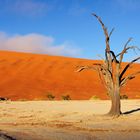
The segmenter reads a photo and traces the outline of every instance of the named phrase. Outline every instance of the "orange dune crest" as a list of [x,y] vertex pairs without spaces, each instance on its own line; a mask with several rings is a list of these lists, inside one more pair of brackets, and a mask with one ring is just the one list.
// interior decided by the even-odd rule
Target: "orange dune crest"
[[[85,100],[89,99],[93,96],[97,96],[101,99],[106,99],[108,98],[104,87],[100,80],[97,72],[88,70],[83,71],[79,73],[75,72],[77,70],[77,66],[90,65],[94,63],[101,62],[97,60],[89,60],[74,58],[63,57],[57,56],[52,56],[35,54],[25,53],[10,52],[6,51],[0,51],[0,96],[9,98],[12,100],[23,100],[21,99],[34,100],[47,99],[47,95],[50,93],[56,97],[56,99],[61,99],[62,95],[70,95],[71,99],[78,100]],[[133,99],[140,98],[140,89],[139,85],[140,81],[140,75],[134,79],[129,82],[122,90],[122,94],[126,94],[129,98]],[[129,73],[140,70],[140,64],[136,63],[138,64],[134,64],[132,68],[130,68]],[[127,64],[124,62],[123,66]]]

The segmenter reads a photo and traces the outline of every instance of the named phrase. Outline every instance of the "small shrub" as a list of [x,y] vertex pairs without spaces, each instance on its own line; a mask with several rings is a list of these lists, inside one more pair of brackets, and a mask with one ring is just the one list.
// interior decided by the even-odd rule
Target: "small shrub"
[[4,97],[0,97],[0,101],[8,101],[9,99]]
[[47,95],[48,100],[49,99],[50,100],[54,100],[55,96],[50,93]]
[[100,98],[95,95],[91,97],[90,100],[100,100]]
[[64,100],[71,100],[70,96],[68,95],[63,95],[62,98]]
[[128,99],[128,96],[124,94],[125,95],[120,95],[120,99]]

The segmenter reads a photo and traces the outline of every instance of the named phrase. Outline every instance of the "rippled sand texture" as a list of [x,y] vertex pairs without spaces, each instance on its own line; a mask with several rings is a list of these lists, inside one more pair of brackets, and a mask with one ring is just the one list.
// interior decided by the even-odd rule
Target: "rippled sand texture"
[[0,102],[0,140],[60,140],[133,140],[140,140],[140,100],[122,100],[122,111],[125,115],[118,118],[112,118],[102,115],[109,111],[110,105],[110,101],[92,100],[94,101],[31,101],[19,102],[17,101],[13,102],[9,101],[5,102]]

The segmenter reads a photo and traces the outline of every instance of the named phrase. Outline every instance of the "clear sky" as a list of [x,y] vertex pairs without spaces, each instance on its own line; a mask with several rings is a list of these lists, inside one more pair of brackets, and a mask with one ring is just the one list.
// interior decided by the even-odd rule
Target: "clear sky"
[[[40,53],[53,55],[57,55],[77,57],[83,58],[94,59],[99,59],[97,54],[104,55],[105,44],[104,39],[104,35],[102,30],[98,22],[91,14],[93,12],[100,16],[107,27],[109,31],[114,27],[115,27],[111,40],[111,47],[113,51],[119,52],[129,37],[133,37],[133,41],[130,45],[140,46],[140,0],[0,0],[0,50],[11,50],[25,52]],[[131,55],[127,54],[124,61],[130,60],[134,57],[134,53],[132,50]],[[140,53],[136,54],[139,55]]]

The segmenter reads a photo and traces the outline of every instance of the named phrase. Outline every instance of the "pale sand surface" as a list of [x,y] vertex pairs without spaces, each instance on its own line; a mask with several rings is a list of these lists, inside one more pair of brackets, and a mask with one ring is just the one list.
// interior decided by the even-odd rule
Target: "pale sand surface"
[[122,100],[122,112],[132,111],[130,114],[124,115],[118,118],[112,118],[105,116],[101,115],[108,112],[110,107],[110,101],[92,100],[94,101],[27,101],[23,102],[15,101],[0,102],[0,140],[60,140],[140,140],[140,100]]

